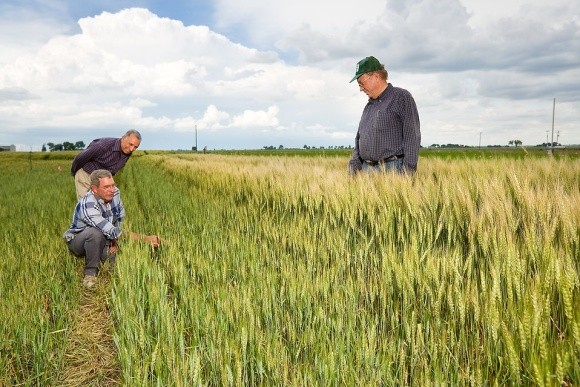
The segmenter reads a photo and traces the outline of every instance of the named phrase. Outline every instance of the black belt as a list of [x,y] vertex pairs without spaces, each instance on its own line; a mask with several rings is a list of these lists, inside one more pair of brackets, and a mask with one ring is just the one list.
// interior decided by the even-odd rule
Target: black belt
[[395,161],[404,157],[404,155],[394,155],[389,157],[378,161],[370,160],[361,160],[363,159],[360,160],[368,165],[373,166],[374,166],[385,163]]

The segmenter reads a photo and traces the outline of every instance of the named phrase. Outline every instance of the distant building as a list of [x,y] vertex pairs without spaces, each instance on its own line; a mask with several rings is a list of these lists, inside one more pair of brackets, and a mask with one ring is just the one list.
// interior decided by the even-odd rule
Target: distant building
[[0,152],[5,151],[12,151],[12,152],[16,151],[16,147],[17,146],[13,145],[8,146],[0,145]]

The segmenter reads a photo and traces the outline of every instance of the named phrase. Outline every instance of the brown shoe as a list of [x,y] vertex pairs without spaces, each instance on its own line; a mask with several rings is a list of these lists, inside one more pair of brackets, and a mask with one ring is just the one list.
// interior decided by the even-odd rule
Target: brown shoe
[[96,282],[96,276],[89,275],[85,275],[82,283],[86,288],[90,288],[94,286]]

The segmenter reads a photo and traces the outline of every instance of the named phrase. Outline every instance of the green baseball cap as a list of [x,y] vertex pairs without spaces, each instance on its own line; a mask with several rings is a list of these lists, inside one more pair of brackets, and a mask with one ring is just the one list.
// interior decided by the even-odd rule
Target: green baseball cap
[[384,69],[384,66],[373,56],[368,56],[357,63],[355,75],[350,82],[355,80],[362,75],[368,72],[380,70]]

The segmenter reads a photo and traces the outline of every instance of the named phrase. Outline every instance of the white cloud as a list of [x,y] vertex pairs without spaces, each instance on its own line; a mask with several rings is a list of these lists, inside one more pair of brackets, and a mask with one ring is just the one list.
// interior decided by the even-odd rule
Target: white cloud
[[217,107],[213,105],[207,106],[207,108],[202,118],[199,122],[200,129],[208,128],[209,129],[221,129],[227,126],[227,123],[224,123],[224,121],[228,120],[230,116],[227,112],[219,111]]
[[[70,36],[57,36],[49,41],[35,53],[26,55],[2,67],[0,74],[0,112],[5,113],[4,122],[16,126],[73,128],[97,126],[109,127],[142,125],[153,129],[168,125],[186,129],[185,122],[198,122],[200,129],[217,129],[227,127],[274,126],[278,124],[276,117],[277,109],[263,104],[265,110],[251,109],[238,96],[256,85],[271,80],[275,70],[268,71],[269,67],[278,66],[276,56],[236,44],[204,27],[185,27],[181,22],[157,17],[145,9],[129,9],[115,14],[105,13],[80,20],[81,33]],[[191,117],[170,119],[164,115],[148,116],[146,111],[160,110],[176,101],[181,105],[186,98],[202,100],[207,108],[200,120]],[[235,118],[229,120],[230,112],[218,110],[212,100],[222,98]],[[37,98],[36,102],[22,102]]]
[[279,121],[277,115],[279,112],[279,108],[275,106],[271,106],[265,111],[258,111],[246,110],[240,115],[234,116],[230,125],[235,128],[262,128],[275,127],[279,125]]

